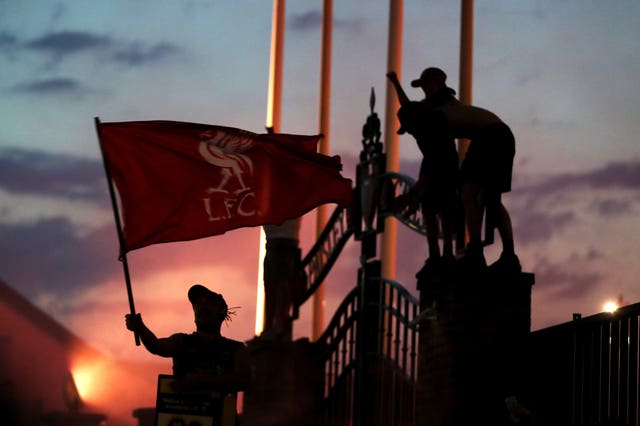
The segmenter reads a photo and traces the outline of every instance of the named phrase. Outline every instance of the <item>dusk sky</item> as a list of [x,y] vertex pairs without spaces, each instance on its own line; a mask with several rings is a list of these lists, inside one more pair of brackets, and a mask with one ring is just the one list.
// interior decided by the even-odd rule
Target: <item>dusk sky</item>
[[[123,327],[128,307],[121,265],[117,260],[117,239],[93,120],[118,121],[162,119],[215,124],[263,133],[265,127],[272,5],[269,0],[207,1],[112,0],[107,2],[0,0],[0,278],[99,350],[119,358],[152,359]],[[525,271],[534,273],[532,325],[535,329],[570,320],[575,311],[587,316],[601,311],[605,300],[621,297],[628,303],[640,302],[640,221],[640,83],[640,1],[484,0],[475,4],[473,103],[492,110],[511,126],[517,141],[513,191],[503,198],[514,220],[516,250]],[[244,341],[253,338],[258,260],[259,228],[247,228],[202,240],[153,246],[130,252],[129,259],[137,311],[158,335],[193,330],[193,317],[185,292],[197,281],[224,294],[230,306],[241,307],[224,335]],[[330,152],[342,157],[347,178],[353,175],[372,86],[377,94],[376,112],[384,119],[389,1],[334,1],[334,18]],[[317,134],[322,1],[287,1],[281,131],[288,133]],[[451,0],[405,0],[401,80],[413,100],[423,95],[408,85],[428,65],[446,70],[450,87],[458,88],[460,2]],[[327,280],[327,322],[342,297],[356,284],[358,246],[351,242]],[[398,280],[416,295],[414,275],[426,257],[426,240],[399,226]],[[400,137],[401,172],[415,176],[421,156],[410,136]],[[303,218],[302,253],[312,246],[313,213]],[[308,306],[295,326],[296,338],[310,335]],[[496,247],[487,252],[489,263],[497,257]]]

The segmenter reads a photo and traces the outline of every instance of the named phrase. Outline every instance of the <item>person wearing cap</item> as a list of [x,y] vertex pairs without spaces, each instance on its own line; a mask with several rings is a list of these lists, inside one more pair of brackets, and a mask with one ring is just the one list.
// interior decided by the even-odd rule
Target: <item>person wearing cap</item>
[[[394,210],[411,213],[420,205],[425,223],[428,249],[428,256],[423,266],[416,275],[419,285],[427,278],[432,279],[437,278],[444,270],[453,265],[454,260],[453,247],[453,236],[455,231],[458,182],[458,160],[454,140],[444,132],[437,133],[433,130],[443,129],[444,115],[423,102],[410,101],[399,82],[396,73],[392,71],[386,75],[396,90],[401,106],[397,113],[401,126],[397,133],[402,134],[406,132],[413,136],[423,156],[417,180],[408,192],[397,197],[394,201]],[[442,252],[440,249],[439,235],[443,236]]]
[[140,314],[129,314],[125,316],[127,329],[137,333],[146,349],[154,355],[173,358],[173,372],[182,391],[191,392],[209,391],[225,394],[234,394],[247,388],[250,382],[251,366],[248,352],[244,343],[221,336],[221,324],[230,320],[230,312],[226,302],[221,294],[212,291],[200,284],[195,284],[188,290],[188,299],[192,305],[195,319],[196,331],[192,333],[178,333],[159,339],[143,322]]
[[466,247],[463,262],[472,267],[486,267],[481,238],[482,219],[486,209],[487,216],[494,218],[501,238],[503,249],[499,259],[492,267],[520,271],[520,264],[514,249],[513,233],[510,216],[500,199],[501,194],[511,191],[512,168],[515,151],[515,139],[509,127],[493,112],[476,106],[466,105],[455,98],[455,91],[446,85],[446,73],[439,68],[429,67],[422,72],[419,78],[411,82],[411,86],[422,89],[425,95],[424,104],[443,114],[442,128],[431,128],[432,133],[444,132],[451,137],[470,140],[469,148],[460,170],[462,184],[461,195],[469,236],[469,241]]

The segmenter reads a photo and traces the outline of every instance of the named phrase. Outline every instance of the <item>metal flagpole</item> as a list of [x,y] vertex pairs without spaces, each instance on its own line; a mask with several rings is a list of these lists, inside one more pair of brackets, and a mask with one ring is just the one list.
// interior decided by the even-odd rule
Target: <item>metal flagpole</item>
[[[109,166],[103,151],[100,127],[100,121],[98,117],[94,118],[101,153],[110,195],[117,232],[119,244],[119,259],[122,263],[130,311],[132,315],[136,315],[127,258],[124,241],[124,236],[121,225],[119,212]],[[136,331],[134,334],[136,346],[140,346],[140,341],[139,336]]]

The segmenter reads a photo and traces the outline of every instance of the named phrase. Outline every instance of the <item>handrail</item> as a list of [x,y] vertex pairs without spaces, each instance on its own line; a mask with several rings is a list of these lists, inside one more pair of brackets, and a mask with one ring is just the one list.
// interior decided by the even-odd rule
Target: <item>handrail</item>
[[419,305],[419,299],[410,293],[400,282],[387,278],[381,278],[382,282],[388,284],[392,287],[396,289],[403,297],[407,298],[410,302],[414,304]]
[[[386,172],[381,178],[383,182],[383,187],[386,194],[392,194],[396,196],[407,194],[413,185],[415,185],[415,180],[407,175],[395,172]],[[420,207],[411,213],[406,208],[399,211],[395,211],[391,209],[384,209],[383,214],[387,216],[392,216],[396,218],[402,223],[411,229],[423,235],[426,235],[426,227]]]
[[351,218],[350,210],[345,208],[337,207],[334,211],[320,235],[315,243],[308,253],[302,260],[301,264],[305,271],[307,279],[305,292],[294,302],[294,318],[298,318],[298,311],[300,306],[315,292],[329,272],[349,239],[354,234],[354,229]]

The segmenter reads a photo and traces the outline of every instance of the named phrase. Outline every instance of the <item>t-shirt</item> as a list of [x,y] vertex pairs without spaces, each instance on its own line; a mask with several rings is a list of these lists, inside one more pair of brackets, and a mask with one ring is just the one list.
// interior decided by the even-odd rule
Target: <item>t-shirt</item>
[[178,349],[173,356],[173,372],[176,377],[181,377],[188,373],[203,373],[220,375],[232,373],[234,368],[234,359],[236,351],[242,347],[244,343],[223,337],[215,339],[206,339],[196,333],[188,334],[180,333],[176,335],[183,341],[178,345]]

